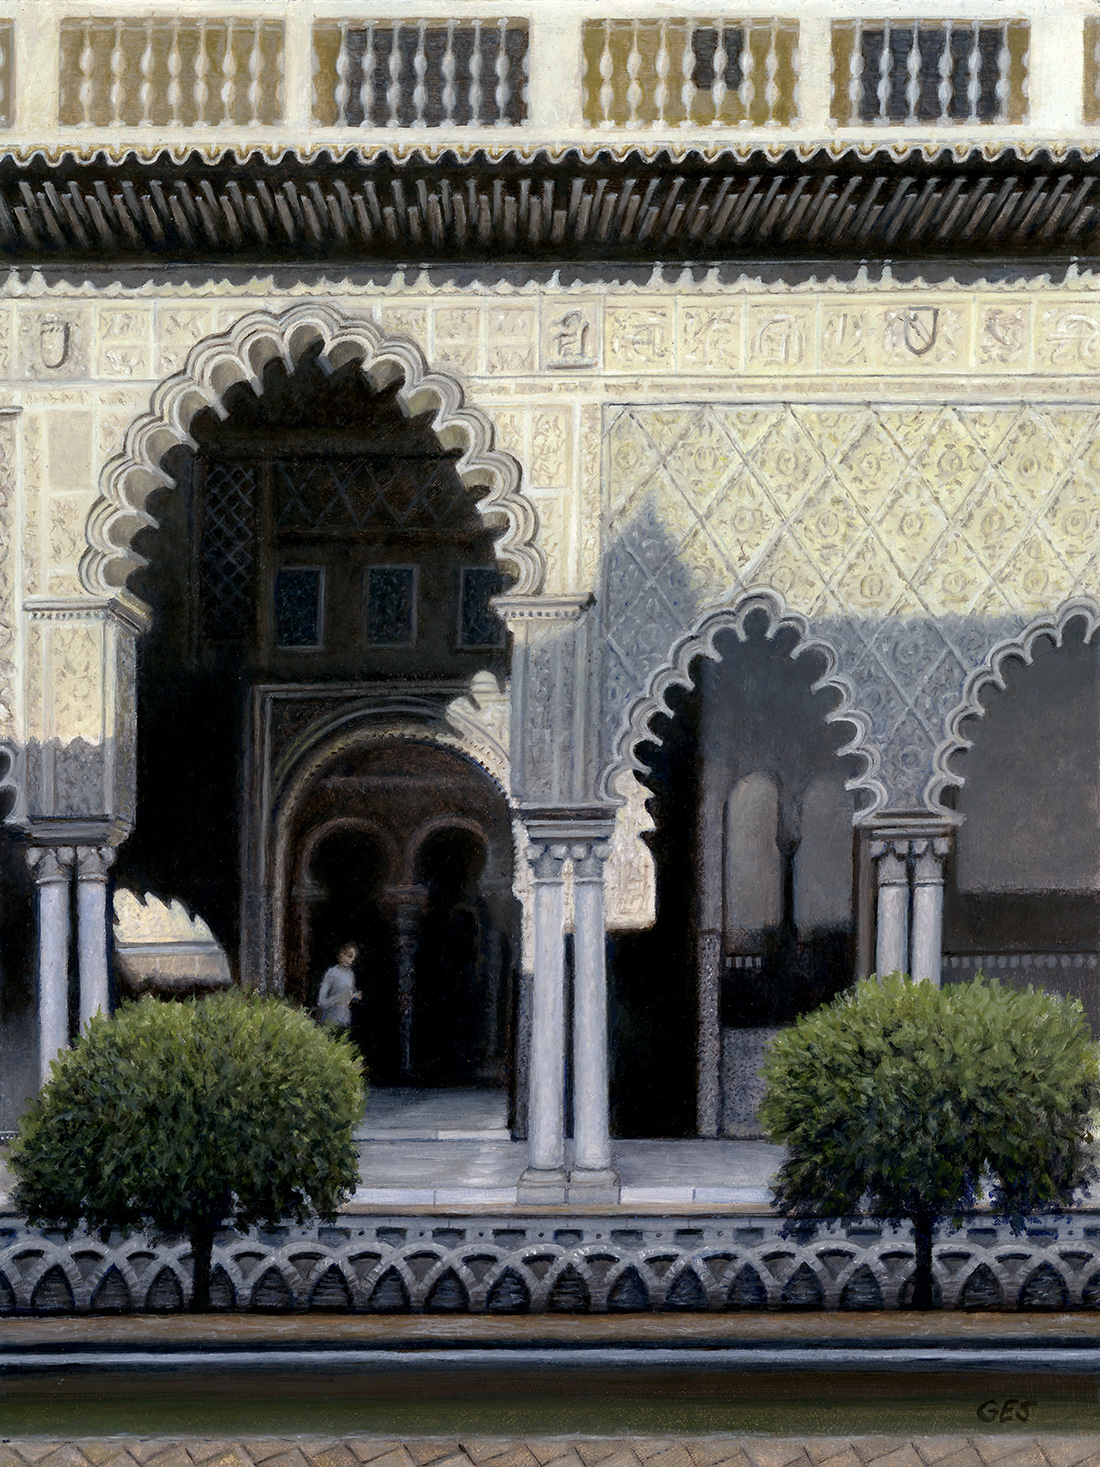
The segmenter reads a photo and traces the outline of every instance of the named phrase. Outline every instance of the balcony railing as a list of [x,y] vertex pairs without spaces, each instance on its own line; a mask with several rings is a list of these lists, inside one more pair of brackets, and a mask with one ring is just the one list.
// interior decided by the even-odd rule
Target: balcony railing
[[171,7],[144,0],[0,0],[0,125],[11,149],[113,150],[384,147],[401,149],[670,148],[869,146],[977,147],[1100,146],[1100,21],[1086,0],[986,0],[927,0],[894,16],[879,0],[751,0],[726,10],[695,0],[519,0],[500,13],[460,0],[179,0]]

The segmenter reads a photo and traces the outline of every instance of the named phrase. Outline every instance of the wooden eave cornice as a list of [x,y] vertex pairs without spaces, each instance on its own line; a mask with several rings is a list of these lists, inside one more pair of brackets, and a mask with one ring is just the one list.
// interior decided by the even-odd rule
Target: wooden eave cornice
[[1100,229],[1100,159],[1043,154],[898,159],[885,148],[869,156],[795,155],[582,156],[394,158],[390,156],[224,157],[212,162],[201,156],[75,160],[0,158],[0,259],[14,265],[209,263],[246,266],[304,263],[477,266],[512,262],[525,265],[699,263],[775,260],[992,260],[1080,258],[1095,252]]

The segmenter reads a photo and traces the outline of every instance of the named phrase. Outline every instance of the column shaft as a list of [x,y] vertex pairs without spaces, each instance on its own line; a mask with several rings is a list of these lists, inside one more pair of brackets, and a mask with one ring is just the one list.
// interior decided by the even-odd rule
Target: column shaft
[[876,947],[876,971],[880,977],[895,971],[909,971],[909,890],[907,860],[907,842],[874,842],[872,853],[876,861],[878,886]]
[[77,848],[77,952],[79,983],[79,1018],[81,1028],[96,1012],[110,1010],[108,873],[115,854],[109,847]]
[[37,882],[37,991],[40,1085],[49,1080],[51,1062],[69,1043],[68,993],[70,942],[70,881],[74,852],[69,848],[31,847],[27,854]]
[[911,975],[915,979],[940,985],[942,965],[943,899],[943,861],[948,849],[948,841],[941,839],[931,839],[914,845],[916,858],[914,872],[911,947]]
[[578,1189],[604,1188],[617,1199],[617,1183],[611,1171],[609,1117],[608,1025],[603,867],[609,849],[590,845],[574,848],[574,992],[573,1061],[574,1170],[570,1177],[570,1196]]
[[565,1058],[564,1000],[564,898],[563,869],[568,847],[537,845],[530,852],[535,877],[533,909],[534,942],[530,1042],[528,1143],[529,1171],[544,1174],[548,1182],[557,1177],[564,1183],[565,1150],[564,1139],[564,1080]]

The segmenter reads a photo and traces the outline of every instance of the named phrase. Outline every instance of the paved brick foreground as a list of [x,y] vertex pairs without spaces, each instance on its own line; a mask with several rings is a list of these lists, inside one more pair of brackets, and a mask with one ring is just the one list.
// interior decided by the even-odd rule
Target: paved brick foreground
[[117,1438],[91,1440],[15,1439],[0,1443],[0,1467],[259,1467],[438,1467],[914,1467],[1100,1467],[1100,1435],[1044,1435],[1040,1437],[1005,1435],[898,1437],[752,1437],[632,1439],[530,1438],[525,1440],[413,1438],[398,1441],[370,1437],[224,1440]]

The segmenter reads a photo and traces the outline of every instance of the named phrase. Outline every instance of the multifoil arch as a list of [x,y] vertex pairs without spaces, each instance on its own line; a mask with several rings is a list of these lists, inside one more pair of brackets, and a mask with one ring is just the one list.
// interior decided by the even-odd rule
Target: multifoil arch
[[397,397],[410,416],[431,411],[433,430],[444,447],[460,451],[454,467],[465,487],[488,488],[477,508],[490,525],[503,526],[495,545],[497,556],[513,576],[515,594],[537,594],[542,588],[545,569],[543,553],[537,543],[538,519],[534,506],[521,490],[521,467],[513,456],[496,447],[492,422],[485,413],[465,402],[463,389],[451,375],[430,368],[418,346],[410,339],[386,335],[372,320],[349,318],[333,306],[309,301],[277,314],[257,310],[244,315],[228,330],[196,344],[182,369],[155,388],[149,410],[131,423],[121,451],[101,470],[99,495],[85,525],[88,544],[79,568],[84,586],[92,594],[109,598],[119,595],[130,573],[145,562],[132,546],[138,531],[158,524],[146,506],[153,491],[176,482],[161,464],[166,452],[178,444],[196,448],[189,428],[197,412],[210,408],[223,421],[229,414],[223,400],[229,388],[243,381],[260,397],[264,367],[279,358],[290,372],[308,349],[319,349],[318,363],[328,373],[356,360],[377,390],[395,387]]
[[1060,648],[1069,624],[1077,619],[1085,622],[1085,642],[1091,641],[1100,625],[1100,602],[1088,596],[1065,601],[1053,612],[1037,616],[1015,635],[1000,638],[990,649],[986,657],[966,678],[960,700],[945,718],[944,735],[933,756],[933,771],[924,791],[924,803],[931,809],[942,809],[942,798],[948,787],[964,785],[966,777],[950,768],[954,755],[970,748],[973,742],[962,731],[966,719],[984,717],[986,709],[980,698],[990,684],[1003,691],[1006,687],[1004,664],[1010,659],[1018,659],[1026,665],[1032,663],[1036,641],[1047,638]]
[[767,619],[765,638],[772,641],[780,631],[792,630],[798,639],[790,654],[793,659],[811,652],[823,657],[825,669],[810,687],[813,692],[828,688],[839,694],[836,707],[824,716],[827,722],[847,722],[853,731],[851,740],[836,751],[838,755],[855,754],[863,759],[865,768],[845,783],[848,789],[866,791],[870,798],[856,814],[859,824],[888,804],[888,791],[880,774],[881,754],[871,735],[871,719],[857,706],[855,685],[840,669],[840,656],[831,643],[812,632],[808,618],[788,608],[781,594],[771,588],[745,590],[732,604],[706,611],[689,631],[675,642],[667,660],[650,676],[645,691],[630,704],[614,748],[614,755],[601,780],[603,796],[621,803],[615,787],[626,770],[643,775],[647,768],[637,752],[644,742],[660,743],[652,725],[659,716],[674,716],[668,698],[674,687],[692,688],[691,664],[700,655],[718,661],[722,655],[715,645],[718,634],[731,629],[742,643],[747,640],[746,622],[751,615],[762,612]]

